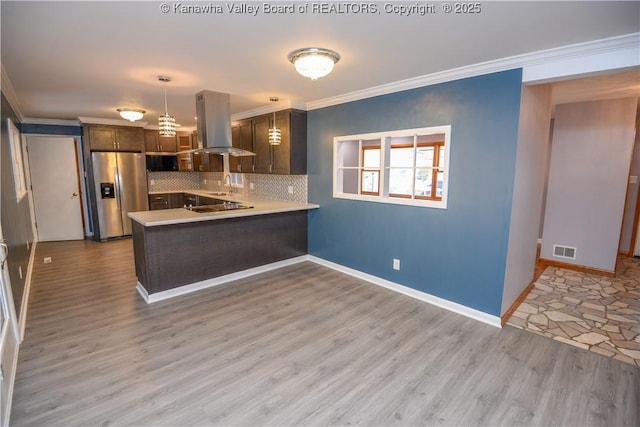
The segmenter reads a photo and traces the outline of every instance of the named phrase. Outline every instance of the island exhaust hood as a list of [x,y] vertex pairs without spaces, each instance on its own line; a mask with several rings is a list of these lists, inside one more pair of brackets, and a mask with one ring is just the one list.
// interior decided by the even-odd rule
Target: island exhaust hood
[[255,153],[238,148],[232,147],[231,130],[230,94],[205,90],[196,94],[196,106],[197,126],[198,144],[199,148],[194,150],[188,150],[191,152],[198,152],[220,154],[228,154],[234,156],[254,156]]

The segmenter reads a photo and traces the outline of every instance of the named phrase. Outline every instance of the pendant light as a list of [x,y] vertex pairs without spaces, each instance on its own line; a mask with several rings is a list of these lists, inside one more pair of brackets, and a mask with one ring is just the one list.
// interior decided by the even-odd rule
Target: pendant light
[[172,137],[176,136],[176,126],[175,117],[169,115],[167,105],[166,84],[171,81],[171,78],[167,76],[158,76],[158,80],[164,83],[164,93],[165,113],[159,116],[159,121],[158,123],[160,136],[165,137]]
[[289,61],[293,63],[298,73],[315,81],[319,78],[327,75],[332,71],[334,66],[340,59],[340,56],[337,52],[324,48],[310,47],[295,50],[288,55]]
[[[268,141],[270,145],[277,146],[281,144],[281,130],[276,127],[275,111],[274,109],[273,116],[273,127],[268,130]],[[275,102],[279,102],[279,97],[271,97],[269,101]]]

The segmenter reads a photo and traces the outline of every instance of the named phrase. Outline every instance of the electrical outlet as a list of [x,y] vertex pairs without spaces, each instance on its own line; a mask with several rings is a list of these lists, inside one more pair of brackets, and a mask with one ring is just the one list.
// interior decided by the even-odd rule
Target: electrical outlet
[[218,187],[219,186],[222,184],[221,180],[218,180],[217,183]]
[[207,180],[205,179],[203,179],[203,184],[207,185],[205,184],[207,184]]
[[150,184],[151,186],[155,185],[155,181],[154,179],[150,179]]
[[400,269],[400,260],[398,259],[393,259],[393,269],[399,271]]
[[249,187],[252,191],[255,187],[255,185],[252,181],[249,185]]
[[44,257],[44,263],[47,264],[52,262],[52,258],[50,257]]
[[293,194],[294,192],[293,186],[288,186],[288,192],[289,194]]

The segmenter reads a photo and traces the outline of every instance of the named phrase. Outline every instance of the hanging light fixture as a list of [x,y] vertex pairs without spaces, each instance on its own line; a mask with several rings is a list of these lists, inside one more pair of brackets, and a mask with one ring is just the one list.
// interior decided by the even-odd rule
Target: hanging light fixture
[[164,91],[165,113],[159,116],[159,121],[158,123],[160,136],[167,137],[172,137],[176,136],[176,126],[175,117],[169,115],[167,106],[166,83],[170,82],[171,78],[167,76],[159,76],[158,80],[164,83]]
[[130,121],[131,122],[141,119],[146,112],[145,110],[130,108],[118,108],[117,110],[122,118]]
[[[275,111],[274,109],[273,116],[273,127],[268,130],[268,140],[270,145],[277,146],[281,144],[281,130],[276,127]],[[279,97],[270,97],[270,101],[275,102],[279,101]]]
[[319,78],[328,75],[332,70],[335,64],[340,60],[340,56],[337,52],[323,48],[302,48],[291,52],[288,56],[289,61],[293,63],[298,73],[315,81]]

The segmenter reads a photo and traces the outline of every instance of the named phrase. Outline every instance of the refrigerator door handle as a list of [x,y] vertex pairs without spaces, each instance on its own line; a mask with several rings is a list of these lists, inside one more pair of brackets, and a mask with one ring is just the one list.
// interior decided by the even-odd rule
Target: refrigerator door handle
[[[117,165],[114,169],[115,192],[116,199],[119,213],[122,209],[122,194],[121,179],[118,166]],[[122,221],[120,218],[121,228],[122,226]]]

